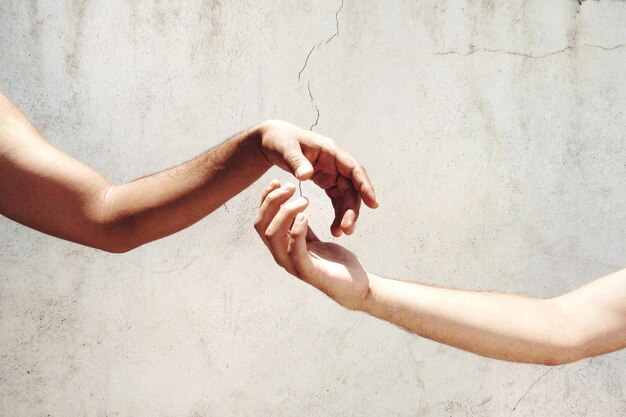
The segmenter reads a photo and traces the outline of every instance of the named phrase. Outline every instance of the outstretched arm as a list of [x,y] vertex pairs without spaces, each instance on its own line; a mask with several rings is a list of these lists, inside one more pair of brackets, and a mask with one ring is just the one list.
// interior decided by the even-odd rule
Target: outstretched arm
[[540,299],[516,295],[455,290],[385,279],[371,275],[368,295],[361,304],[362,310],[428,338],[485,356],[510,361],[554,365],[572,362],[588,357],[604,354],[626,347],[626,269],[592,282],[576,290],[554,298]]
[[403,327],[419,335],[484,356],[511,361],[553,365],[576,361],[583,358],[606,353],[626,347],[626,269],[600,279],[559,297],[548,299],[539,299],[515,295],[447,289],[387,279],[367,273],[355,255],[339,245],[319,241],[308,227],[308,220],[303,211],[308,203],[304,200],[287,201],[293,193],[289,187],[278,188],[278,184],[274,181],[267,190],[255,224],[257,230],[279,264],[296,276],[319,289],[346,307],[365,312]]
[[19,110],[0,93],[0,214],[45,233],[112,252],[123,252],[181,230],[198,221],[251,184],[273,165],[283,168],[302,180],[311,179],[326,190],[334,205],[336,214],[332,227],[333,234],[352,233],[362,199],[370,207],[377,206],[374,190],[362,166],[333,140],[281,121],[267,121],[234,136],[220,145],[190,161],[170,169],[121,185],[115,185],[98,173],[50,145]]

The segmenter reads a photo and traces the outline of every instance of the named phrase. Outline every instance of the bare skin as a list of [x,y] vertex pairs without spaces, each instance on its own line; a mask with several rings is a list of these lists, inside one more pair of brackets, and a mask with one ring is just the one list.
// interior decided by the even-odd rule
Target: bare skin
[[484,356],[509,361],[553,365],[562,364],[626,348],[626,269],[598,279],[568,293],[549,299],[540,299],[516,295],[447,289],[383,278],[367,272],[354,254],[341,246],[320,241],[308,227],[308,220],[303,211],[309,203],[304,199],[287,200],[293,195],[292,187],[282,187],[274,180],[265,191],[255,224],[256,229],[278,263],[293,275],[324,292],[340,304],[350,309],[361,311],[403,327],[419,335]]
[[192,160],[167,170],[121,185],[114,185],[102,175],[50,145],[30,122],[4,95],[0,94],[0,214],[47,234],[111,252],[125,252],[151,241],[172,234],[197,222],[254,182],[274,164],[292,173],[300,180],[311,179],[326,191],[335,209],[335,218],[331,227],[334,236],[353,233],[362,200],[369,207],[377,207],[374,189],[363,167],[334,140],[281,121],[266,121],[239,134]]

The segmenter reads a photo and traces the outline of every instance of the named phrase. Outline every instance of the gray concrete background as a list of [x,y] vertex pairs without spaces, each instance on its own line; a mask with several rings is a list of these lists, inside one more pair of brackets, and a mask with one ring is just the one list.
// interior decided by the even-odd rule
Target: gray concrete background
[[[364,212],[355,235],[340,241],[357,253],[371,272],[440,285],[552,296],[625,266],[626,206],[626,2],[616,1],[435,1],[212,1],[1,1],[0,6],[0,88],[25,112],[52,143],[120,183],[187,160],[243,128],[268,118],[284,119],[337,138],[365,164],[378,187],[381,209]],[[419,338],[365,315],[346,311],[275,266],[251,226],[261,189],[271,177],[287,180],[288,176],[274,169],[259,182],[190,229],[124,255],[110,255],[42,235],[2,218],[0,227],[0,415],[5,416],[617,416],[626,415],[626,351],[555,368],[504,363],[485,359]],[[316,229],[329,240],[330,206],[312,185],[304,183]]]

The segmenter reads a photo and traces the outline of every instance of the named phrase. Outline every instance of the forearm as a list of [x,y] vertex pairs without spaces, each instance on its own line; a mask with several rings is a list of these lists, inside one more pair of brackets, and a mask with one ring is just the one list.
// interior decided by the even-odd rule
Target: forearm
[[94,170],[50,145],[19,110],[0,93],[0,213],[18,222],[48,234],[112,252],[122,252],[183,229],[205,216],[253,182],[269,168],[270,164],[259,147],[265,123],[237,135],[197,158],[173,168],[121,185],[114,185]]
[[424,337],[488,357],[511,361],[552,365],[580,359],[574,348],[576,344],[567,317],[552,300],[544,300],[512,295],[463,291],[439,288],[381,278],[370,274],[370,291],[363,310],[374,316],[393,323]]
[[198,221],[246,188],[272,166],[261,153],[259,145],[261,132],[259,127],[254,127],[231,138],[217,147],[182,165],[122,185],[112,186],[105,191],[103,201],[103,223],[110,238],[117,250],[124,251],[179,231]]

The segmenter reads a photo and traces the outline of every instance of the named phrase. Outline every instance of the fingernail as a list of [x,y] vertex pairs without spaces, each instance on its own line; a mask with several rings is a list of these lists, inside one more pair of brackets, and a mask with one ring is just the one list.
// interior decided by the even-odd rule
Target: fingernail
[[304,213],[298,213],[296,217],[296,222],[301,223],[303,223],[305,219],[305,217]]
[[298,179],[299,178],[304,175],[310,171],[310,168],[306,166],[301,166],[296,170],[295,175]]
[[292,183],[288,182],[289,183],[285,183],[281,188],[286,191],[290,189],[295,187],[296,186]]

